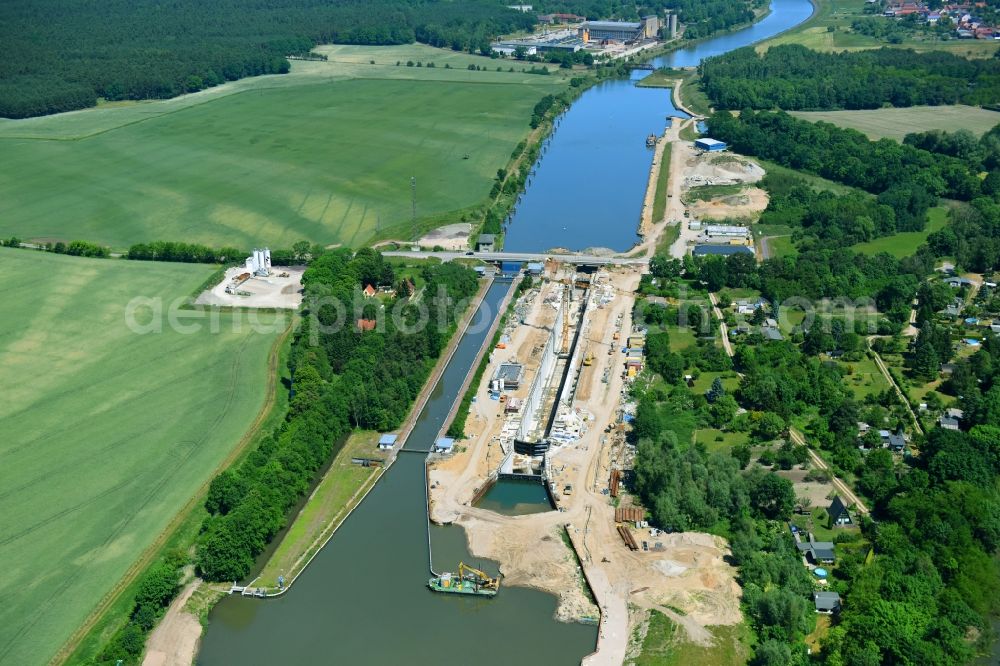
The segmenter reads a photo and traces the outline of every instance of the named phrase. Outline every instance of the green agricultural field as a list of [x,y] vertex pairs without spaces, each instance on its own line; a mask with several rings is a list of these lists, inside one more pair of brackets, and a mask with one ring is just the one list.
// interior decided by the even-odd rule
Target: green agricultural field
[[934,130],[954,131],[961,128],[969,130],[979,136],[1000,123],[1000,112],[964,105],[945,106],[922,106],[903,108],[887,108],[872,110],[826,111],[805,112],[794,111],[790,114],[811,122],[825,121],[841,127],[855,129],[863,133],[873,140],[888,138],[901,140],[906,134]]
[[898,258],[913,255],[930,234],[944,228],[948,221],[948,212],[946,207],[940,206],[928,210],[928,221],[923,231],[897,233],[890,236],[881,237],[868,242],[854,245],[851,249],[864,254],[876,254],[880,252],[886,252]]
[[[545,94],[564,90],[571,73],[563,70],[544,77],[520,72],[525,65],[414,45],[402,47],[328,47],[328,62],[293,62],[293,73],[244,80],[173,100],[112,106],[40,118],[0,121],[0,235],[34,239],[86,239],[122,248],[134,242],[157,239],[190,241],[248,248],[260,243],[286,247],[298,239],[358,246],[378,235],[408,238],[432,222],[460,221],[462,210],[484,203],[498,168],[506,164],[515,145],[527,135],[532,107]],[[411,179],[416,176],[416,225],[412,222]],[[469,64],[491,71],[469,71]]]
[[[220,315],[216,334],[204,320],[200,331],[174,331],[167,320],[167,305],[197,289],[215,269],[210,266],[86,259],[20,250],[0,249],[5,279],[4,317],[0,326],[0,374],[6,382],[0,408],[0,466],[0,512],[3,528],[0,532],[0,664],[46,664],[106,594],[231,453],[265,402],[269,353],[280,332],[273,315]],[[152,305],[134,308],[136,323],[164,322],[162,332],[135,333],[126,323],[126,314],[136,297],[164,302],[163,319],[152,317]],[[199,323],[186,318],[185,326]]]

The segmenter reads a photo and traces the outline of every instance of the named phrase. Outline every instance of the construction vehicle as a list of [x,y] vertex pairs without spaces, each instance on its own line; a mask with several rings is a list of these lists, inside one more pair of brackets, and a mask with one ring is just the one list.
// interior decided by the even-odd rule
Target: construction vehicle
[[588,348],[583,361],[583,366],[591,366],[593,362],[593,355]]
[[492,597],[496,595],[499,589],[500,579],[491,577],[481,570],[468,566],[463,563],[459,565],[458,573],[445,572],[429,579],[428,586],[434,591],[439,592],[486,596]]

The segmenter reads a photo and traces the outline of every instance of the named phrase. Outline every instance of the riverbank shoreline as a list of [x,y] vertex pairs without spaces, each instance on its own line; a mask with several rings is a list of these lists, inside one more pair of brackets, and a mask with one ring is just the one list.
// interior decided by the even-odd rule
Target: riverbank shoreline
[[[385,464],[380,466],[357,486],[354,493],[345,505],[337,509],[337,513],[324,522],[318,534],[308,540],[308,547],[300,549],[301,555],[296,561],[296,565],[288,572],[284,586],[275,590],[272,586],[264,585],[266,598],[277,597],[287,593],[320,552],[333,537],[339,528],[362,503],[367,496],[397,459],[399,448],[405,447],[406,441],[427,401],[437,385],[455,350],[465,334],[493,281],[482,280],[447,345],[440,355],[399,430],[397,448],[393,450]],[[332,466],[319,482],[309,498],[289,524],[290,529],[302,515],[310,501],[319,495],[331,477]],[[340,459],[351,456],[351,450],[345,445],[334,458],[334,464]],[[268,568],[269,563],[264,563],[259,574],[247,587],[252,587]],[[309,559],[301,561],[307,554]]]

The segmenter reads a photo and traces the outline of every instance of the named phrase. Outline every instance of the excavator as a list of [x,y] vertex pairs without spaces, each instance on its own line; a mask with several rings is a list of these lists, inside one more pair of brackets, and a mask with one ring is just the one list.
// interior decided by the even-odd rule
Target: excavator
[[500,579],[491,577],[481,570],[464,564],[464,562],[460,562],[459,569],[459,577],[463,580],[469,581],[478,587],[483,589],[496,591],[499,589]]
[[491,577],[481,570],[460,563],[458,574],[447,572],[437,574],[428,581],[428,585],[433,591],[440,592],[477,595],[491,597],[496,595],[499,589],[500,579]]

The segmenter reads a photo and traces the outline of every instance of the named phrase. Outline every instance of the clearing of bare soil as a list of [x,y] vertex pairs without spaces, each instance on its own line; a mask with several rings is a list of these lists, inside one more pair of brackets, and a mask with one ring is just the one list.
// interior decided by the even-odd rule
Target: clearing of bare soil
[[687,169],[685,175],[685,182],[688,186],[707,185],[718,185],[738,183],[756,183],[764,177],[765,173],[764,169],[750,159],[730,153],[719,154],[703,153],[697,154],[687,161]]
[[459,251],[469,249],[469,239],[472,227],[471,223],[455,223],[436,228],[418,239],[414,244],[424,247],[440,246],[446,250]]
[[184,606],[201,583],[201,579],[196,579],[187,585],[173,601],[163,619],[154,629],[147,640],[143,666],[190,666],[194,661],[203,627],[197,617],[186,610]]
[[728,220],[755,219],[767,207],[769,199],[766,191],[756,187],[749,187],[738,194],[705,200],[695,201],[690,204],[688,208],[692,217],[696,219]]

